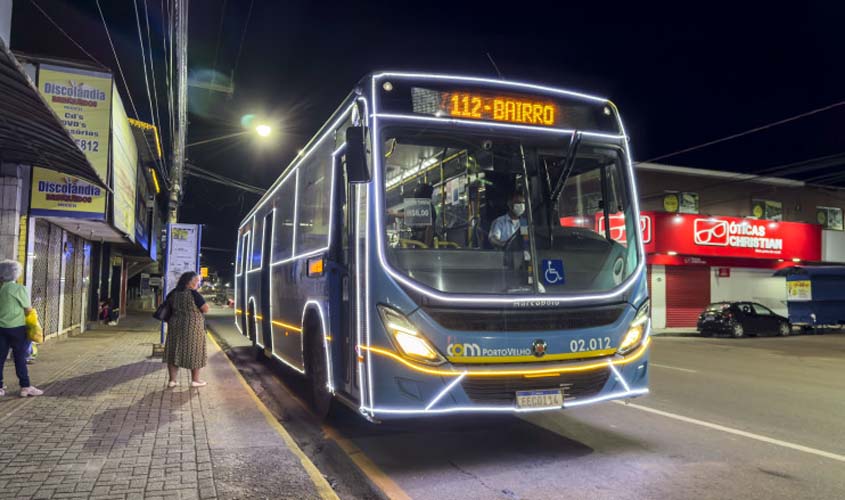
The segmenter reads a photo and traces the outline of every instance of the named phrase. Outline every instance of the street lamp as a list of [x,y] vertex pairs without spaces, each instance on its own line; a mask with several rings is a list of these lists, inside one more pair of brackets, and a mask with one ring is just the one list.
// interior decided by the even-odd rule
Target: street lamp
[[265,124],[260,124],[247,130],[225,135],[202,140],[187,144],[186,147],[190,147],[197,146],[232,138],[243,136],[248,134],[255,133],[261,138],[265,138],[271,135],[272,131],[272,126]]
[[259,136],[263,137],[267,137],[271,134],[272,130],[272,129],[269,125],[263,124],[259,124],[255,129],[255,130]]

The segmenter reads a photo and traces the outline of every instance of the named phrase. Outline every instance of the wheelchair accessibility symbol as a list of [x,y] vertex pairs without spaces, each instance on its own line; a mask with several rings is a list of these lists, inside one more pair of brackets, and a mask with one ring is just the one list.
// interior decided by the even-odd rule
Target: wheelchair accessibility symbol
[[542,262],[543,277],[544,281],[547,285],[560,285],[564,284],[565,280],[563,264],[562,260],[558,259],[543,259]]

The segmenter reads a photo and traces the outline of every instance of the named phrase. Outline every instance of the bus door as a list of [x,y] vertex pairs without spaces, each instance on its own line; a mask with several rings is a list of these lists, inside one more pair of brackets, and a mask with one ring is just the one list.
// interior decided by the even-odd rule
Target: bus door
[[[355,312],[363,310],[356,292],[358,291],[356,265],[358,254],[363,258],[363,250],[356,245],[357,225],[360,221],[362,232],[367,220],[356,217],[356,207],[363,205],[366,194],[366,186],[348,183],[343,165],[338,164],[338,183],[336,192],[342,193],[339,205],[341,209],[338,215],[337,225],[340,229],[337,234],[338,240],[342,242],[339,246],[337,259],[339,272],[337,292],[335,298],[340,305],[340,313],[336,331],[341,332],[339,336],[342,364],[335,373],[339,373],[342,365],[343,386],[349,394],[357,394],[359,390],[357,377],[356,326],[360,316]],[[365,208],[360,208],[361,213],[366,212]]]
[[247,316],[248,306],[247,273],[249,260],[251,257],[250,253],[249,240],[251,234],[248,230],[242,237],[240,244],[240,258],[238,263],[238,268],[241,273],[238,279],[237,285],[240,295],[239,300],[235,307],[241,309],[240,320],[240,324],[243,334],[248,336],[248,322],[250,318]]
[[264,347],[264,352],[270,358],[272,354],[272,346],[271,325],[272,319],[270,315],[271,308],[271,281],[270,277],[272,270],[271,262],[272,258],[271,253],[272,248],[271,243],[272,231],[275,211],[271,210],[266,215],[262,223],[261,256],[262,260],[259,311],[262,316],[260,332],[261,338],[261,343]]

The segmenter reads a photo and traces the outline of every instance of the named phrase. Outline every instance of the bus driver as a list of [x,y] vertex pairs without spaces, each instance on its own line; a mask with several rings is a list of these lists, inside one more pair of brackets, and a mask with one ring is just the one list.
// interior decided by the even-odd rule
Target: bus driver
[[502,249],[508,241],[519,229],[522,223],[522,216],[525,210],[525,198],[520,192],[514,192],[510,197],[508,203],[508,212],[494,219],[488,237],[491,244],[496,248]]

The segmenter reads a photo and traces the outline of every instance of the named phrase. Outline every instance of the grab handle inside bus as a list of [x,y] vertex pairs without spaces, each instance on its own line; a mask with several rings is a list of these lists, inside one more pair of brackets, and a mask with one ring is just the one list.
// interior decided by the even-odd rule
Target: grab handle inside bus
[[346,128],[346,170],[347,178],[350,183],[365,183],[370,181],[370,173],[367,162],[363,127],[354,126]]

